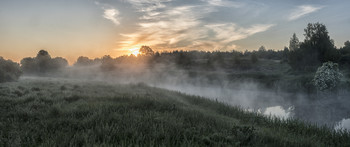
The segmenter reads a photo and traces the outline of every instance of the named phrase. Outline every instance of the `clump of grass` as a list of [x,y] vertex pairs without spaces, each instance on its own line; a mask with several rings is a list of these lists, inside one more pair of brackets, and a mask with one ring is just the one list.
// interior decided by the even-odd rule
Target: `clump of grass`
[[48,117],[53,117],[54,118],[59,116],[60,115],[60,111],[59,108],[55,107],[51,107],[48,113]]
[[16,87],[20,90],[22,90],[22,91],[26,89],[26,88],[22,86],[21,86]]
[[73,90],[75,90],[81,87],[78,85],[74,85],[73,88]]
[[67,87],[64,85],[63,84],[60,88],[61,91],[63,91],[67,90]]
[[34,91],[40,91],[40,88],[36,87],[32,87],[31,90]]
[[65,96],[64,100],[70,103],[73,102],[77,101],[83,97],[76,95],[72,95],[74,96],[66,97]]
[[16,90],[12,93],[14,94],[18,97],[24,96],[22,95],[24,94],[20,91]]

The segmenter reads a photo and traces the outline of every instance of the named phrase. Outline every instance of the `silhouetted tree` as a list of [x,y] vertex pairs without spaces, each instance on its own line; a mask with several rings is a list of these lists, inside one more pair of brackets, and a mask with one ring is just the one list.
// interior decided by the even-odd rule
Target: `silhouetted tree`
[[298,49],[296,50],[290,51],[288,57],[288,62],[291,67],[295,70],[302,70],[304,69],[304,65],[302,65],[303,60],[304,56],[302,50]]
[[290,38],[289,46],[289,50],[292,51],[297,50],[295,49],[299,49],[300,45],[299,39],[297,37],[295,33],[294,32],[292,38]]
[[14,62],[10,60],[6,60],[2,57],[0,57],[0,83],[3,82],[7,82],[14,81],[18,80],[18,79],[22,73],[20,69],[20,68],[19,64]]
[[154,51],[148,46],[142,46],[139,50],[139,54],[144,55],[153,55],[154,53]]
[[266,48],[264,46],[260,46],[257,53],[257,56],[261,58],[265,58],[266,52]]
[[68,64],[67,60],[61,57],[57,57],[52,59],[48,52],[44,50],[40,50],[35,58],[27,57],[28,58],[23,58],[20,63],[21,63],[21,69],[22,69],[24,73],[35,74],[44,74],[48,72],[55,72],[67,66]]
[[326,27],[324,24],[318,23],[309,23],[306,29],[304,29],[305,33],[305,39],[303,43],[301,45],[302,48],[308,50],[308,52],[313,53],[311,54],[316,54],[318,59],[321,63],[329,61],[336,62],[337,62],[338,58],[339,58],[337,50],[335,49],[334,42],[335,41],[331,40]]
[[68,61],[65,59],[61,57],[57,57],[50,60],[50,68],[49,68],[51,71],[58,70],[67,66],[68,66]]
[[349,40],[344,43],[344,47],[350,49],[350,41]]
[[94,60],[88,58],[88,57],[81,56],[79,57],[78,58],[75,64],[73,65],[76,66],[88,66],[93,64],[94,62]]
[[188,52],[181,51],[177,53],[176,56],[175,61],[178,66],[184,68],[186,68],[192,65],[193,61],[192,56],[191,58],[189,54],[188,53]]
[[251,55],[251,62],[253,63],[257,63],[258,62],[258,58],[256,54],[254,53],[252,54]]
[[259,47],[258,51],[261,52],[265,52],[266,50],[267,49],[263,46]]
[[234,55],[233,59],[235,64],[239,64],[237,65],[241,64],[241,61],[240,56],[236,55]]
[[44,50],[40,50],[37,55],[36,57],[36,61],[38,66],[39,72],[44,73],[48,71],[49,69],[50,71],[50,65],[49,65],[50,63],[51,57],[48,52]]
[[285,61],[283,62],[288,61],[288,55],[290,51],[287,47],[284,47],[283,53],[282,56],[282,60]]
[[38,68],[36,60],[35,58],[27,57],[25,58],[23,58],[20,62],[22,71],[25,73],[34,73],[39,71],[39,66]]
[[149,61],[150,64],[148,65],[152,66],[161,60],[161,54],[157,51],[152,57]]
[[321,63],[329,61],[337,62],[340,56],[338,51],[335,47],[333,42],[330,38],[327,30],[325,25],[320,23],[309,23],[304,30],[305,34],[304,33],[305,38],[304,42],[300,43],[300,45],[298,48],[297,39],[294,33],[291,39],[290,44],[289,63],[293,69],[304,70],[314,71]]
[[107,55],[106,55],[102,57],[101,61],[102,65],[101,63],[101,69],[104,71],[111,71],[115,69],[116,68],[114,60],[111,56]]
[[298,70],[303,69],[303,66],[298,64],[302,63],[301,62],[303,58],[303,54],[301,50],[300,49],[300,44],[299,40],[294,32],[292,36],[290,39],[289,45],[289,49],[288,62],[293,69],[297,69]]
[[245,50],[243,54],[244,56],[248,56],[253,52],[251,52],[247,50]]
[[350,65],[350,41],[346,41],[344,44],[344,48],[343,46],[340,50],[339,49],[341,56],[339,63],[344,66],[344,67],[349,69]]

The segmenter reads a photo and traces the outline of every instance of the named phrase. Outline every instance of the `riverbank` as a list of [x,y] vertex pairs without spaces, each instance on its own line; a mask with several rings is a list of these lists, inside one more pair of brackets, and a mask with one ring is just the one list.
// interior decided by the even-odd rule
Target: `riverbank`
[[334,130],[330,128],[320,127],[290,119],[282,120],[274,118],[269,118],[259,114],[251,113],[230,105],[200,97],[187,95],[177,92],[152,87],[142,84],[114,84],[102,82],[89,82],[62,80],[23,79],[17,82],[6,83],[0,84],[0,100],[1,120],[0,127],[1,133],[0,145],[5,146],[9,145],[36,146],[49,146],[114,145],[131,145],[198,146],[210,145],[221,146],[312,146],[345,146],[350,145],[350,137],[349,133]]

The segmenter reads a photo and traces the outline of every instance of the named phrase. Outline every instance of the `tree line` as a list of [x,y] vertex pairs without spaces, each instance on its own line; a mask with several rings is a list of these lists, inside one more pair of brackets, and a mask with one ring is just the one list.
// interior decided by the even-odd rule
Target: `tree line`
[[[267,49],[262,45],[258,50],[250,51],[234,51],[236,50],[222,52],[220,51],[187,51],[177,50],[169,52],[156,52],[147,46],[142,46],[139,51],[139,55],[126,55],[114,58],[108,55],[99,58],[91,59],[87,57],[81,56],[76,61],[73,66],[78,67],[97,66],[103,71],[111,71],[120,69],[120,65],[129,64],[143,64],[151,67],[158,64],[173,65],[181,69],[194,70],[208,70],[223,69],[248,70],[258,65],[261,60],[274,60],[288,63],[294,71],[310,71],[315,72],[317,68],[323,63],[328,62],[339,63],[340,67],[344,68],[348,68],[350,64],[350,42],[346,41],[343,47],[336,49],[334,42],[330,37],[327,29],[325,25],[320,23],[309,23],[304,30],[305,34],[304,42],[300,42],[295,33],[291,37],[289,45],[282,50],[277,50]],[[22,73],[30,75],[43,75],[60,71],[68,66],[67,60],[61,57],[52,58],[46,50],[40,50],[35,57],[27,57],[21,60],[20,64],[0,58],[0,82],[10,81],[18,79],[19,75]]]

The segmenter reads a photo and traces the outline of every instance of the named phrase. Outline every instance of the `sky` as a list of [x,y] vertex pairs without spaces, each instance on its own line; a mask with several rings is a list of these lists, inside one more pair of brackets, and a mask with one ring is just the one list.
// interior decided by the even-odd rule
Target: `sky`
[[80,56],[85,56],[93,58],[109,55],[116,57],[129,54],[136,51],[143,45],[149,46],[156,51],[189,50],[218,51],[227,51],[236,50],[241,51],[258,49],[262,45],[269,49],[282,50],[284,46],[288,46],[289,40],[293,33],[296,33],[299,40],[303,40],[304,29],[308,23],[320,22],[326,25],[330,35],[337,47],[342,47],[345,41],[350,40],[350,12],[348,8],[350,1],[343,0],[234,0],[0,0],[0,56],[19,62],[22,58],[35,56],[40,49],[45,49],[54,57],[59,56],[67,59],[71,64]]

